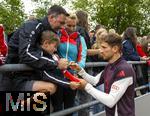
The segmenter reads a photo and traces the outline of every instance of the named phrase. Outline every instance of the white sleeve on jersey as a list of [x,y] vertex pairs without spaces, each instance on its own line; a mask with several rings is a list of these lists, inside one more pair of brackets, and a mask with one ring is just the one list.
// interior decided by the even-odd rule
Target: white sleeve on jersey
[[111,108],[118,102],[125,92],[129,86],[133,84],[133,79],[132,77],[128,77],[117,81],[112,84],[111,89],[109,94],[102,92],[96,89],[90,84],[88,83],[85,88],[86,92],[90,94],[96,99],[100,101],[102,103]]
[[87,74],[83,68],[82,69],[79,73],[78,71],[78,74],[89,83],[93,85],[95,85],[99,82],[101,75],[103,71],[102,71],[97,75],[95,77],[88,74],[88,72]]

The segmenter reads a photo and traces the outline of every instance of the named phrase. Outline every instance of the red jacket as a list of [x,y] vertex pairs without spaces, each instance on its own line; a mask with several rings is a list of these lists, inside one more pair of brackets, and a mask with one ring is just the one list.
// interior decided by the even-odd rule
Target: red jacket
[[4,36],[4,29],[0,24],[0,54],[4,56],[4,58],[7,54],[7,50],[8,50],[6,42]]
[[143,50],[141,45],[139,44],[137,44],[136,47],[138,53],[140,57],[147,56],[147,55]]
[[[148,56],[143,50],[141,45],[139,44],[137,44],[136,47],[137,51],[139,55],[139,56],[144,57],[142,56],[147,56],[148,58]],[[148,66],[150,66],[150,60],[147,61]]]

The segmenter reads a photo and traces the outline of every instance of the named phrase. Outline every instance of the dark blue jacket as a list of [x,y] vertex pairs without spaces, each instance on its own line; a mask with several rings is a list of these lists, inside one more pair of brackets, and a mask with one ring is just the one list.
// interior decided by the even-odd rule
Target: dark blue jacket
[[136,49],[134,48],[132,43],[131,40],[124,40],[122,44],[123,46],[122,53],[123,51],[123,58],[124,56],[125,60],[130,61],[139,61],[140,59],[140,57],[136,51]]
[[[33,68],[35,70],[32,72],[20,72],[22,73],[17,72],[15,75],[16,80],[18,80],[18,84],[21,81],[29,79],[30,80],[42,80],[42,77],[45,76],[45,78],[51,82],[56,83],[60,85],[67,86],[70,84],[64,81],[63,80],[63,79],[56,75],[52,73],[55,68],[56,70],[57,66],[57,62],[55,61],[50,57],[43,54],[43,50],[40,47],[40,43],[41,33],[46,30],[48,30],[52,31],[56,33],[52,28],[48,21],[48,17],[46,17],[41,20],[37,20],[29,21],[25,22],[22,27],[17,30],[11,38],[8,44],[9,48],[9,50],[6,62],[8,64],[18,64],[16,63],[22,64],[26,64]],[[30,79],[26,77],[31,77]]]

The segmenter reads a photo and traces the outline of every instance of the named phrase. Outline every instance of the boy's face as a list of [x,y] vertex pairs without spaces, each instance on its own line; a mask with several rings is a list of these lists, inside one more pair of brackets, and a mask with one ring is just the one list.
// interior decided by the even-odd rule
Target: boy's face
[[56,42],[49,43],[47,40],[43,43],[42,47],[45,51],[52,55],[56,50],[57,52],[57,49],[58,43]]

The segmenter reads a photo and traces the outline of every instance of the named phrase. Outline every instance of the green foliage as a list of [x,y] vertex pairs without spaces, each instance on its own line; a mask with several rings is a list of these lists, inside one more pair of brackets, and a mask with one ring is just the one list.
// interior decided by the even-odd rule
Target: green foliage
[[38,7],[33,11],[36,15],[38,17],[36,18],[41,18],[45,16],[47,13],[47,11],[52,5],[57,4],[62,5],[62,6],[66,4],[67,2],[67,0],[59,0],[57,3],[56,0],[31,0],[36,3]]
[[24,17],[25,15],[23,11],[23,5],[21,1],[19,0],[2,0],[4,1],[0,2],[0,24],[1,22],[4,26],[6,31],[6,33],[11,33],[15,29],[20,26],[23,21],[24,21]]
[[[57,1],[55,0],[32,0],[32,2],[34,2],[37,7],[36,8],[33,12],[37,15],[37,19],[45,16],[49,7],[55,4],[58,4],[64,6],[68,6],[68,2],[73,4],[73,8],[70,9],[81,10],[83,10],[87,12],[91,18],[91,21],[105,25],[108,29],[113,28],[119,33],[121,33],[129,26],[133,26],[137,28],[140,35],[141,34],[150,34],[150,4],[149,0],[70,0],[72,1],[62,0]],[[0,3],[0,23],[2,23],[5,27],[5,29],[7,33],[11,32],[15,29],[20,26],[23,21],[24,21],[25,17],[23,6],[21,0],[2,0]]]
[[142,34],[148,34],[146,33],[150,32],[150,8],[150,4],[149,0],[76,0],[73,4],[73,5],[75,9],[79,9],[87,11],[91,17],[93,21],[97,21],[96,22],[106,26],[108,29],[113,28],[119,33],[121,33],[129,26],[133,26],[137,28],[139,33]]

